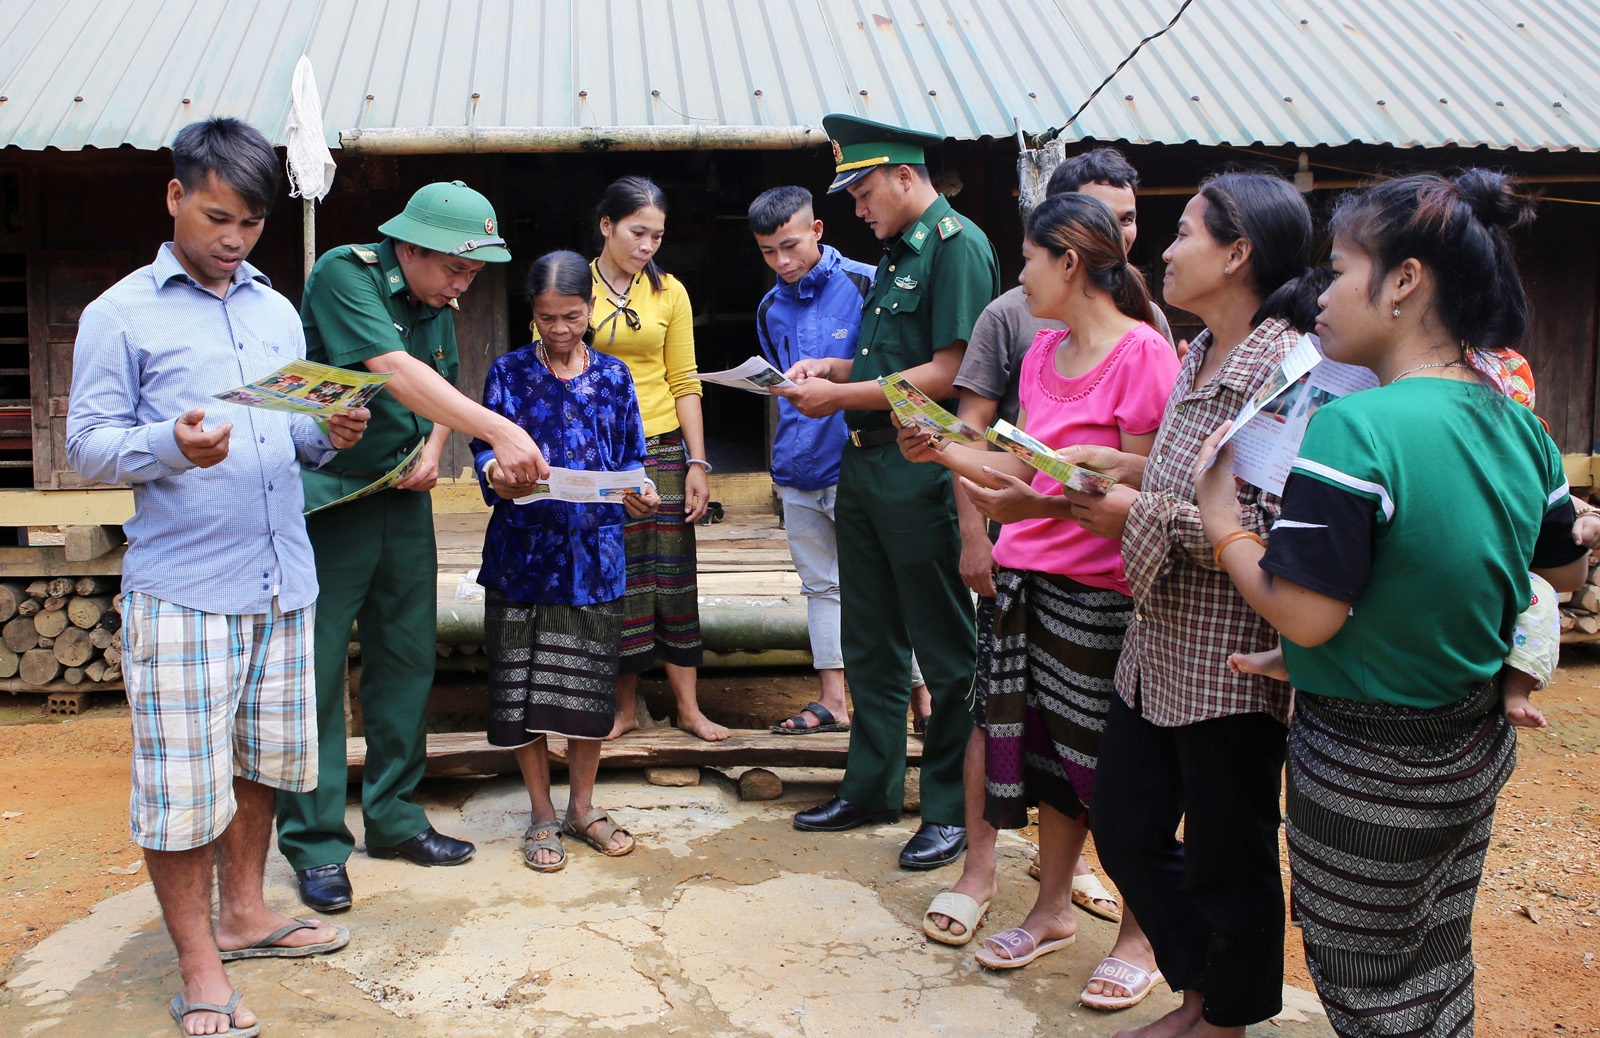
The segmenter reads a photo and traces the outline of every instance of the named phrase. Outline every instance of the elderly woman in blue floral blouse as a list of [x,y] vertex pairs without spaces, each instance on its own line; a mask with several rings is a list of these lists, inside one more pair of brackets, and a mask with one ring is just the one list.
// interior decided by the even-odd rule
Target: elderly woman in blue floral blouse
[[[524,834],[523,861],[538,872],[555,872],[567,864],[560,834],[574,836],[608,857],[631,852],[635,839],[592,802],[601,741],[613,724],[626,571],[622,524],[654,513],[661,502],[651,483],[614,503],[518,502],[535,492],[535,484],[508,482],[485,442],[474,440],[472,445],[486,500],[492,507],[478,580],[487,589],[485,639],[491,665],[488,741],[514,749],[530,795],[533,822]],[[643,470],[646,447],[634,386],[626,365],[589,347],[592,284],[586,260],[572,252],[555,252],[542,257],[531,266],[526,290],[533,308],[535,341],[496,360],[487,376],[484,405],[521,425],[556,466],[589,471]],[[565,817],[559,821],[551,797],[546,734],[568,737],[569,795]]]

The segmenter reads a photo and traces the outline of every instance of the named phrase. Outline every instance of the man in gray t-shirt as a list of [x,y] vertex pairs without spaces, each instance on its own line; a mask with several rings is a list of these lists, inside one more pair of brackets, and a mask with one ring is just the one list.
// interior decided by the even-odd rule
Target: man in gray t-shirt
[[[1021,362],[1039,330],[1064,328],[1060,322],[1032,317],[1020,284],[993,300],[976,320],[954,385],[960,389],[959,417],[978,428],[988,428],[997,417],[1015,423],[1019,407],[1018,388]],[[985,706],[980,698],[974,705],[974,727],[965,758],[964,775],[968,845],[962,876],[952,889],[981,904],[995,896],[995,829],[982,817],[985,799]],[[1127,249],[1137,237],[1135,194],[1137,174],[1115,149],[1101,148],[1071,158],[1058,167],[1047,186],[1048,196],[1079,191],[1105,202],[1119,222]],[[989,665],[989,639],[994,623],[994,569],[989,528],[965,494],[955,495],[962,538],[960,569],[963,580],[978,596],[979,674]],[[1074,900],[1093,913],[1115,919],[1119,905],[1080,858],[1074,873]],[[1172,335],[1166,316],[1152,300],[1149,322],[1171,343]],[[1127,987],[1097,978],[1092,981],[1107,998],[1133,997]],[[954,934],[964,933],[961,923],[930,912],[933,924]],[[1124,951],[1142,961],[1150,955],[1147,943],[1136,952]],[[1131,939],[1142,943],[1142,933]]]

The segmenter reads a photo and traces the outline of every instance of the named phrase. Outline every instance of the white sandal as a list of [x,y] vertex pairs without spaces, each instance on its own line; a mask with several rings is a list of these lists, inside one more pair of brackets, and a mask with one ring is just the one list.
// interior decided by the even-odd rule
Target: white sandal
[[[979,902],[967,895],[951,891],[945,891],[935,895],[924,915],[922,924],[923,932],[935,941],[954,946],[963,946],[970,942],[990,908],[990,901]],[[958,935],[937,926],[931,918],[935,914],[942,915],[964,927],[964,932]]]

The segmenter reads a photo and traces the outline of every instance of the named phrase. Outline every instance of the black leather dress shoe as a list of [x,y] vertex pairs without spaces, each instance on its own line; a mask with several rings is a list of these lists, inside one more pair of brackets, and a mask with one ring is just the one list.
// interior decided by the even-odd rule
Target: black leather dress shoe
[[402,857],[416,864],[427,866],[449,866],[458,865],[469,859],[475,852],[475,846],[471,843],[442,835],[430,826],[418,835],[392,847],[374,847],[369,845],[367,852],[372,858],[391,859]]
[[794,828],[804,831],[825,832],[840,832],[871,824],[891,824],[901,821],[902,810],[868,810],[836,797],[822,805],[796,814],[793,821]]
[[967,836],[965,827],[923,823],[899,855],[899,865],[906,869],[929,870],[951,864],[958,860],[967,845]]
[[318,912],[327,913],[345,910],[351,907],[353,894],[346,867],[343,863],[335,863],[297,871],[295,875],[300,898],[309,907]]

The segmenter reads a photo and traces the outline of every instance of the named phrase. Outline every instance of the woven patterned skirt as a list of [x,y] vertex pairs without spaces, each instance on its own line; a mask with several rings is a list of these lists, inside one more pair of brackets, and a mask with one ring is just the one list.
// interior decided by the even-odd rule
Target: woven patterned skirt
[[620,669],[622,674],[640,674],[658,661],[688,667],[699,667],[703,656],[698,608],[695,526],[685,522],[686,454],[680,430],[647,438],[646,475],[655,482],[662,504],[654,516],[627,521],[623,530],[627,572],[623,611]]
[[1094,773],[1123,639],[1133,613],[1132,600],[1119,592],[1087,586],[1065,577],[1040,572],[1003,569],[996,576],[995,622],[989,637],[990,665],[978,674],[986,731],[986,819],[998,828],[1026,827],[1028,805],[1043,803],[1076,820],[1085,821],[1092,798]]
[[621,617],[619,601],[583,606],[520,603],[491,590],[485,596],[485,648],[490,662],[488,741],[495,746],[515,747],[529,743],[544,733],[574,738],[599,739],[610,733],[614,719]]
[[1516,764],[1515,734],[1502,715],[1497,686],[1481,685],[1460,702],[1432,710],[1373,704],[1299,693],[1289,739],[1287,774],[1287,839],[1291,861],[1293,902],[1301,924],[1309,969],[1334,1030],[1342,1036],[1471,1035],[1474,1003],[1471,921],[1499,792]]

